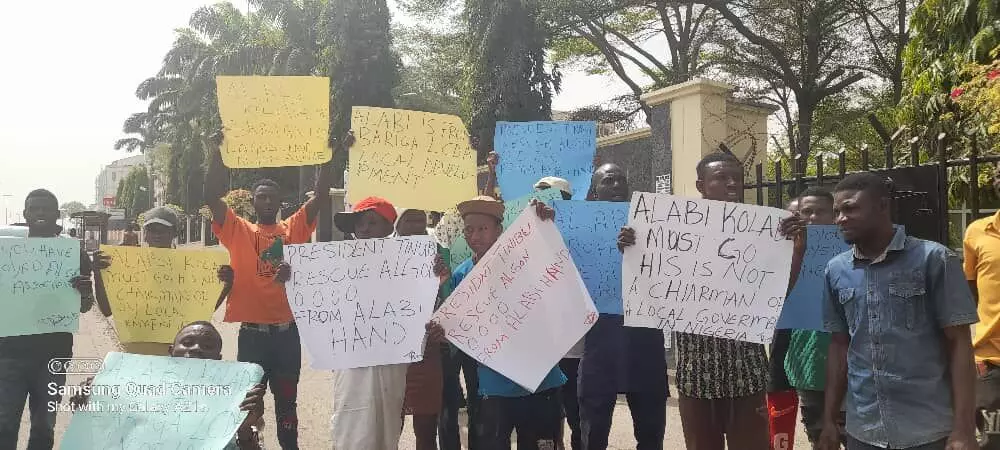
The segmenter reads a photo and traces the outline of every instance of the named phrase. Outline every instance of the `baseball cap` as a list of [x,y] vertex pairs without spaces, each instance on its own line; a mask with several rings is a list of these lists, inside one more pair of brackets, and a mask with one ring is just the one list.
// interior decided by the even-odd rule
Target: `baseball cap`
[[554,188],[566,193],[572,195],[572,191],[571,184],[567,180],[556,177],[544,177],[537,182],[533,187],[537,190],[541,190],[547,188]]
[[467,201],[463,202],[457,205],[457,209],[463,218],[467,215],[472,214],[480,214],[490,216],[502,220],[505,208],[503,203],[493,197],[487,196],[479,196]]
[[175,212],[171,208],[160,206],[151,209],[143,214],[144,220],[143,226],[144,228],[152,224],[159,224],[174,228],[178,227],[179,220]]
[[397,214],[396,210],[390,202],[384,198],[372,196],[364,199],[354,205],[351,212],[342,212],[334,215],[334,222],[338,229],[346,233],[353,233],[360,213],[371,210],[374,211],[391,223],[395,223],[397,219]]

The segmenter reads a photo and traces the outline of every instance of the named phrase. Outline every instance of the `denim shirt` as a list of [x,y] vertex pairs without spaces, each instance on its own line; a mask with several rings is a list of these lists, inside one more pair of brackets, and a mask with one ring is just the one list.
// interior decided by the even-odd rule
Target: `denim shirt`
[[833,258],[827,265],[824,294],[824,325],[829,332],[850,334],[847,360],[846,431],[852,437],[870,445],[893,448],[910,448],[946,438],[951,432],[953,415],[948,353],[942,328],[977,323],[976,307],[956,254],[940,244],[906,236],[902,228],[898,228],[884,255],[872,260],[863,259],[854,251],[845,252]]

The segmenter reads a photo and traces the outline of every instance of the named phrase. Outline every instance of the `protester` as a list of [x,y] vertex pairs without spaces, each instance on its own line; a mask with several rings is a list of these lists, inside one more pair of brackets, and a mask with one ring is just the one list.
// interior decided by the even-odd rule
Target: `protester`
[[932,449],[964,450],[978,448],[975,438],[975,370],[969,325],[977,321],[975,306],[956,254],[942,245],[907,236],[902,228],[894,228],[891,218],[890,193],[884,179],[870,172],[848,176],[834,188],[836,222],[853,250],[834,257],[826,267],[824,298],[824,326],[832,335],[829,351],[824,421],[819,448],[834,449],[840,447],[836,419],[846,392],[848,449]]
[[[403,413],[413,415],[413,425],[416,442],[415,450],[437,450],[437,437],[438,415],[442,407],[443,389],[442,360],[442,351],[440,343],[427,340],[422,361],[410,364],[407,370]],[[427,215],[424,211],[415,209],[404,209],[399,215],[396,224],[396,232],[398,236],[427,235]]]
[[[796,390],[806,434],[814,449],[818,445],[825,406],[826,369],[827,353],[830,341],[830,333],[813,330],[790,330],[787,353],[783,355],[772,354],[772,358],[783,367],[789,385]],[[796,236],[795,256],[793,256],[792,285],[798,276],[805,250],[805,225],[832,225],[834,217],[833,202],[833,195],[825,189],[814,187],[805,190],[795,201],[797,205],[795,220],[786,222],[795,222],[798,229],[787,232]],[[842,410],[835,418],[839,429],[845,423],[845,414]],[[842,433],[839,438],[842,444],[846,445],[846,438]]]
[[[470,417],[470,434],[475,433],[479,445],[486,450],[511,449],[511,433],[517,431],[517,449],[522,450],[554,449],[561,445],[562,414],[559,389],[567,380],[558,367],[553,367],[533,394],[483,364],[478,364],[478,417]],[[487,253],[503,232],[502,224],[504,209],[503,203],[491,197],[481,196],[458,205],[458,210],[463,219],[465,237],[474,255],[462,263],[450,275],[443,260],[439,257],[436,262],[435,271],[444,283],[452,289],[457,288],[479,260]],[[532,201],[531,206],[542,220],[552,220],[555,212],[539,201]],[[432,337],[440,339],[444,332],[438,324],[428,324]],[[470,387],[470,398],[473,392]]]
[[[1000,242],[997,238],[1000,234],[1000,210],[993,215],[976,221],[969,225],[964,241],[964,268],[968,283],[977,302],[979,324],[975,329],[973,343],[978,375],[978,382],[976,387],[977,425],[984,439],[981,448],[991,450],[1000,450]],[[1000,196],[1000,165],[994,169],[992,182],[994,190]]]
[[[677,332],[675,338],[677,357],[677,387],[679,394],[679,410],[688,450],[713,450],[727,447],[750,450],[769,449],[768,426],[765,396],[768,374],[768,365],[764,346],[759,344]],[[717,152],[705,156],[696,166],[696,187],[704,199],[731,202],[738,202],[743,191],[743,166],[732,154]],[[619,237],[619,246],[624,247],[635,245],[635,230],[625,227]]]
[[[173,343],[168,345],[168,351],[166,356],[183,358],[222,360],[221,351],[223,342],[220,332],[208,321],[196,321],[181,328],[175,337]],[[240,405],[239,409],[248,413],[231,441],[223,450],[258,450],[262,449],[258,432],[263,424],[264,403],[263,398],[267,388],[262,384],[257,384],[248,391],[244,400]],[[71,398],[71,403],[78,409],[89,403],[89,395],[80,394]],[[93,381],[93,377],[89,377],[82,385],[90,385]]]
[[[583,355],[585,337],[581,338],[579,342],[571,348],[560,362],[559,367],[567,377],[567,381],[560,390],[564,415],[571,432],[570,439],[572,450],[578,450],[583,449],[578,396],[578,376],[580,360]],[[556,177],[544,177],[534,184],[535,191],[543,191],[549,189],[559,189],[563,200],[572,200],[572,186],[567,180]]]
[[[60,386],[65,384],[66,374],[55,374],[49,368],[49,361],[55,358],[71,358],[73,354],[73,333],[64,332],[28,335],[0,337],[0,449],[13,449],[17,447],[21,418],[26,400],[29,408],[31,427],[27,446],[27,450],[51,450],[54,445],[54,430],[57,412],[48,408],[50,402],[59,403],[62,397],[47,388],[50,383]],[[26,196],[23,215],[27,224],[29,238],[50,238],[59,236],[62,228],[56,223],[60,216],[58,200],[49,190],[35,189]],[[89,258],[81,248],[80,259],[80,275],[68,280],[81,295],[80,313],[89,311],[92,306],[93,290],[90,277],[92,271]]]
[[134,223],[129,223],[126,227],[120,246],[139,246],[138,226]]
[[[177,235],[179,220],[175,212],[169,208],[161,206],[152,209],[144,213],[143,236],[147,245],[152,248],[168,249],[173,248],[174,239]],[[110,267],[113,262],[110,256],[99,251],[94,254],[94,265],[98,270],[94,272],[97,303],[99,309],[106,318],[112,315],[112,309],[108,297],[102,271]],[[128,353],[159,356],[167,355],[170,344],[155,342],[121,342],[124,351]],[[231,281],[223,287],[223,291],[231,290]]]
[[[666,420],[666,404],[669,394],[664,335],[659,329],[625,327],[623,315],[602,313],[586,336],[583,353],[579,368],[579,385],[578,390],[583,448],[589,450],[603,450],[607,448],[618,393],[625,394],[633,420],[633,430],[638,450],[663,449]],[[592,201],[627,202],[630,198],[629,184],[624,169],[614,164],[605,164],[594,170],[588,199]]]
[[[797,394],[789,382],[784,366],[786,356],[791,336],[790,330],[784,329],[775,329],[769,352],[770,375],[768,380],[767,395],[767,405],[770,435],[769,440],[772,450],[780,450],[794,447],[795,423],[799,400]],[[798,272],[801,266],[801,256],[797,251],[793,256],[793,261],[791,269],[791,278],[797,278]],[[796,218],[799,207],[799,198],[793,198],[787,203],[786,210],[794,214],[790,218]],[[798,244],[805,243],[803,239],[796,239],[796,250],[805,249]],[[795,284],[790,280],[789,289]]]
[[[333,449],[397,449],[402,427],[402,416],[406,386],[407,363],[340,370],[334,373],[332,431]],[[351,233],[359,240],[391,237],[394,233],[394,224],[397,218],[396,210],[387,200],[377,197],[368,197],[354,205],[351,212],[336,213],[334,223],[341,232]]]
[[205,197],[212,214],[212,230],[229,252],[234,279],[225,315],[225,322],[240,322],[237,357],[239,361],[256,363],[262,366],[274,397],[278,440],[283,450],[296,449],[298,423],[296,409],[297,387],[301,369],[301,347],[299,336],[281,279],[277,279],[281,245],[307,243],[315,229],[321,204],[328,203],[331,178],[331,164],[321,164],[316,178],[315,195],[290,217],[279,222],[277,216],[280,206],[280,188],[273,180],[259,180],[252,188],[252,204],[258,222],[253,223],[238,216],[222,199],[229,179],[218,147],[220,135],[215,135],[216,150],[212,151],[205,181]]

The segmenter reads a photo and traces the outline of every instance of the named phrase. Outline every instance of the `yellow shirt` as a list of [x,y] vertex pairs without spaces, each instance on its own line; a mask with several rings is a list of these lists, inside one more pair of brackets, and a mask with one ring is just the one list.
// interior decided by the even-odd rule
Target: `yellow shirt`
[[995,364],[1000,364],[1000,211],[993,216],[980,219],[969,225],[964,240],[964,269],[967,280],[976,281],[978,293],[978,310],[979,322],[975,327],[973,342],[976,361],[988,361]]

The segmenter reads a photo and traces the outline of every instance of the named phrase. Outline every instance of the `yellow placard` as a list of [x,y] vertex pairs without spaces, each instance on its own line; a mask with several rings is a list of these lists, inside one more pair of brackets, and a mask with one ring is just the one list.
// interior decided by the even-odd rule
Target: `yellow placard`
[[455,207],[457,203],[473,198],[477,191],[476,156],[469,143],[466,129],[460,118],[456,116],[404,110],[367,107],[354,107],[352,113],[352,130],[355,136],[355,143],[349,155],[349,168],[348,199],[352,204],[372,195],[386,198],[397,207],[421,209],[431,211],[444,211]]
[[102,274],[115,323],[121,342],[148,342],[171,343],[182,325],[199,320],[210,320],[223,285],[217,278],[218,266],[230,263],[228,253],[224,251],[204,250],[180,250],[136,247],[102,246],[101,250],[111,257],[111,265]]
[[260,76],[246,77],[220,76],[216,80],[219,110],[223,124],[224,140],[221,150],[225,166],[232,168],[256,168],[312,165],[324,163],[331,159],[333,153],[328,144],[329,128],[329,79],[324,77],[290,76]]

